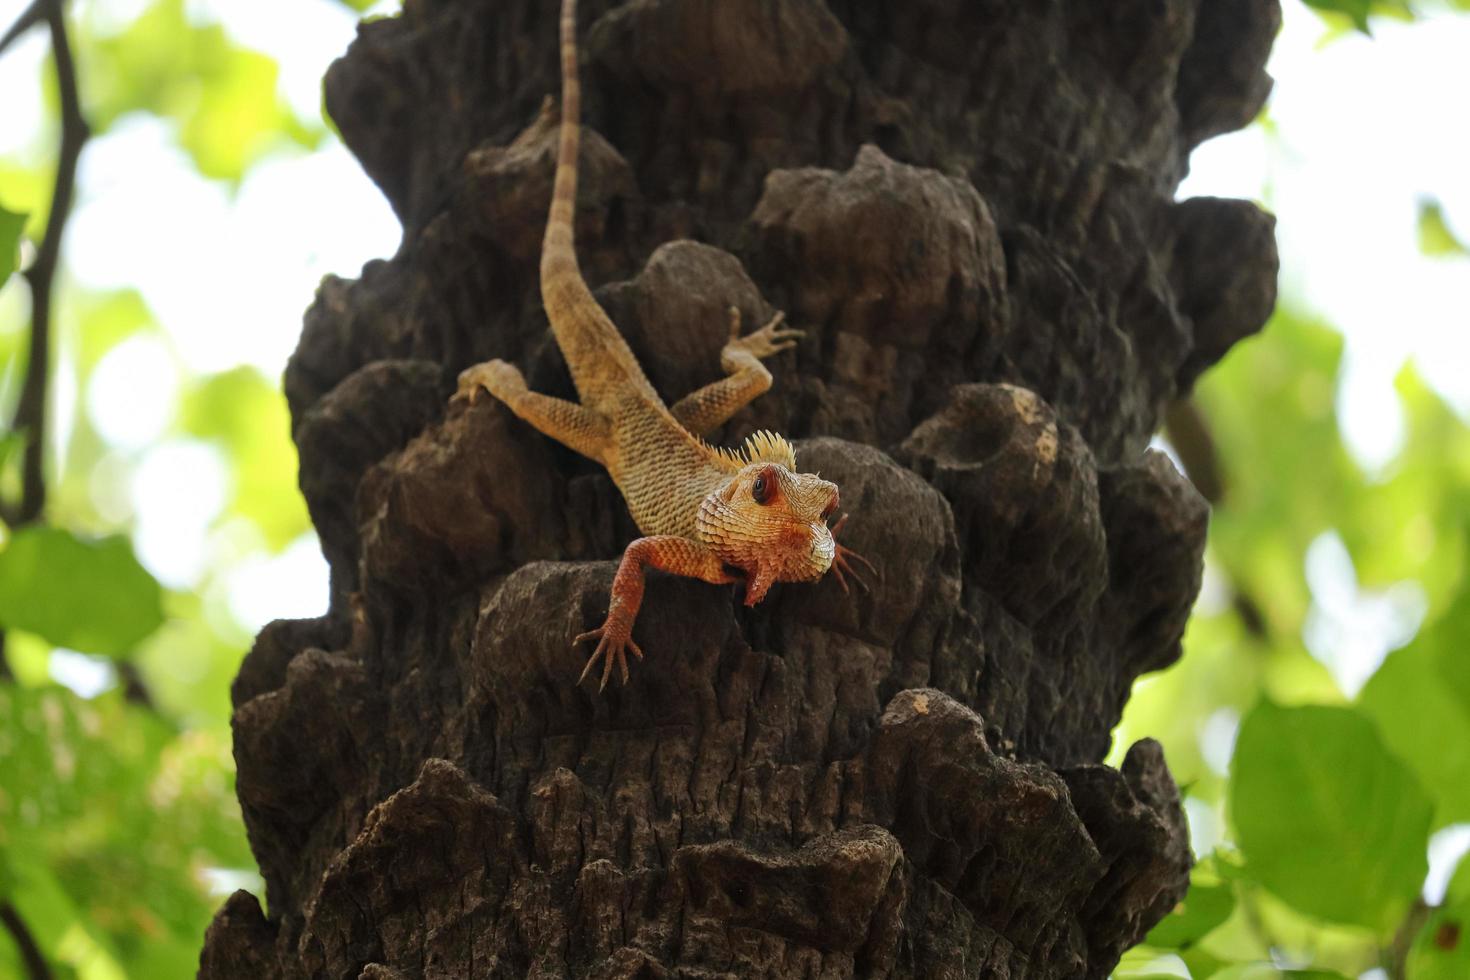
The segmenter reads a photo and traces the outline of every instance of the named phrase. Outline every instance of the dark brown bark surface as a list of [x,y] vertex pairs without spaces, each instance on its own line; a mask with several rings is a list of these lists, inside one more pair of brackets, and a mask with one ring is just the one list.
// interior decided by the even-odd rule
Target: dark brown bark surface
[[492,355],[518,361],[537,390],[574,397],[538,303],[536,262],[555,149],[542,100],[556,91],[555,0],[408,0],[402,17],[371,23],[327,78],[328,105],[347,142],[391,200],[406,229],[399,255],[322,286],[286,378],[306,495],[333,572],[333,609],[321,620],[274,623],[262,632],[233,689],[240,802],[267,887],[269,916],[244,892],[230,899],[206,937],[203,977],[1101,977],[1185,892],[1190,856],[1178,795],[1157,744],[1133,745],[1120,772],[1100,765],[1133,678],[1172,663],[1199,580],[1207,507],[1164,456],[1146,448],[1164,406],[1271,312],[1277,268],[1271,218],[1247,202],[1172,199],[1193,144],[1251,120],[1270,86],[1261,68],[1280,17],[1275,0],[583,0],[583,78],[587,100],[577,236],[587,277],[668,401],[715,377],[729,304],[756,322],[778,307],[809,339],[771,363],[776,387],[725,427],[724,443],[766,426],[797,438],[800,464],[840,483],[853,545],[882,569],[872,593],[845,597],[833,582],[780,586],[756,609],[739,606],[735,589],[653,576],[636,633],[647,656],[625,689],[573,685],[583,659],[570,637],[602,621],[614,560],[635,530],[607,475],[493,405],[448,406],[457,370]]

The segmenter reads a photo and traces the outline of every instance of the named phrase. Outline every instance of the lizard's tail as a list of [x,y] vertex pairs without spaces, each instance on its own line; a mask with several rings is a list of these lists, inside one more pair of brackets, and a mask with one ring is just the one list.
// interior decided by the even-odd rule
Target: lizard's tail
[[580,89],[577,68],[576,25],[576,0],[563,0],[560,19],[560,51],[562,82],[561,115],[558,152],[553,191],[543,243],[540,273],[544,297],[548,286],[569,274],[580,279],[573,234],[580,130]]
[[580,271],[574,247],[574,219],[578,168],[580,91],[577,73],[576,0],[562,0],[560,31],[562,92],[558,155],[553,190],[540,262],[540,288],[548,319],[584,406],[601,411],[606,399],[632,387],[650,403],[659,403],[658,396],[647,380],[619,332],[591,294]]

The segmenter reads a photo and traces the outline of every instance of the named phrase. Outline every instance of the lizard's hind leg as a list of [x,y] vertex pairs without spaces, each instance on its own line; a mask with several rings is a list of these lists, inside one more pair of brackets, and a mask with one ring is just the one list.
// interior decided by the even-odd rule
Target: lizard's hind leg
[[611,425],[605,417],[578,404],[529,390],[519,369],[503,360],[497,359],[472,366],[459,374],[457,397],[464,397],[473,402],[481,389],[487,390],[519,417],[547,436],[596,461],[603,462],[610,443]]
[[784,314],[778,313],[760,329],[744,337],[740,337],[741,317],[738,308],[732,306],[729,311],[730,321],[729,339],[721,353],[721,365],[729,376],[690,393],[671,408],[672,415],[693,435],[703,435],[727,421],[734,413],[771,388],[772,376],[760,360],[794,347],[797,340],[804,336],[803,331],[783,328]]

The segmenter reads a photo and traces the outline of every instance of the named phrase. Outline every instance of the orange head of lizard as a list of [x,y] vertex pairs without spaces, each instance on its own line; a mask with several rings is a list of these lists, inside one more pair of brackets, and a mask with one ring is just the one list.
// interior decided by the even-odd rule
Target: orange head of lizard
[[781,438],[757,432],[737,461],[743,463],[724,484],[703,499],[696,520],[697,536],[726,564],[740,568],[747,574],[746,605],[760,601],[774,582],[816,581],[830,569],[838,549],[828,522],[839,506],[838,486],[813,474],[795,472],[794,452]]

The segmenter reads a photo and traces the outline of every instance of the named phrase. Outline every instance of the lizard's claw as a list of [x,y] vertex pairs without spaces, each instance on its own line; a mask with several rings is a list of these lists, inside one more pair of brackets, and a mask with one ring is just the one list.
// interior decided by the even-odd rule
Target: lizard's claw
[[831,569],[845,594],[851,594],[844,575],[850,575],[856,583],[866,591],[871,591],[869,584],[857,571],[849,561],[851,559],[861,563],[874,577],[881,577],[876,567],[862,555],[835,541],[848,519],[848,514],[843,514],[831,530],[836,548]]
[[741,325],[741,314],[737,307],[731,306],[730,311],[730,338],[725,349],[735,348],[744,350],[761,360],[782,351],[794,348],[797,341],[805,336],[804,330],[784,329],[780,326],[784,321],[784,312],[778,312],[760,329],[743,338],[739,336]]
[[610,618],[603,626],[581,634],[574,639],[573,646],[577,646],[585,640],[596,639],[597,643],[578,680],[579,686],[588,676],[600,657],[604,662],[598,691],[605,689],[615,662],[619,668],[622,683],[626,684],[630,678],[626,654],[629,649],[639,660],[643,659],[643,654],[639,646],[631,639],[631,627],[616,623]]

